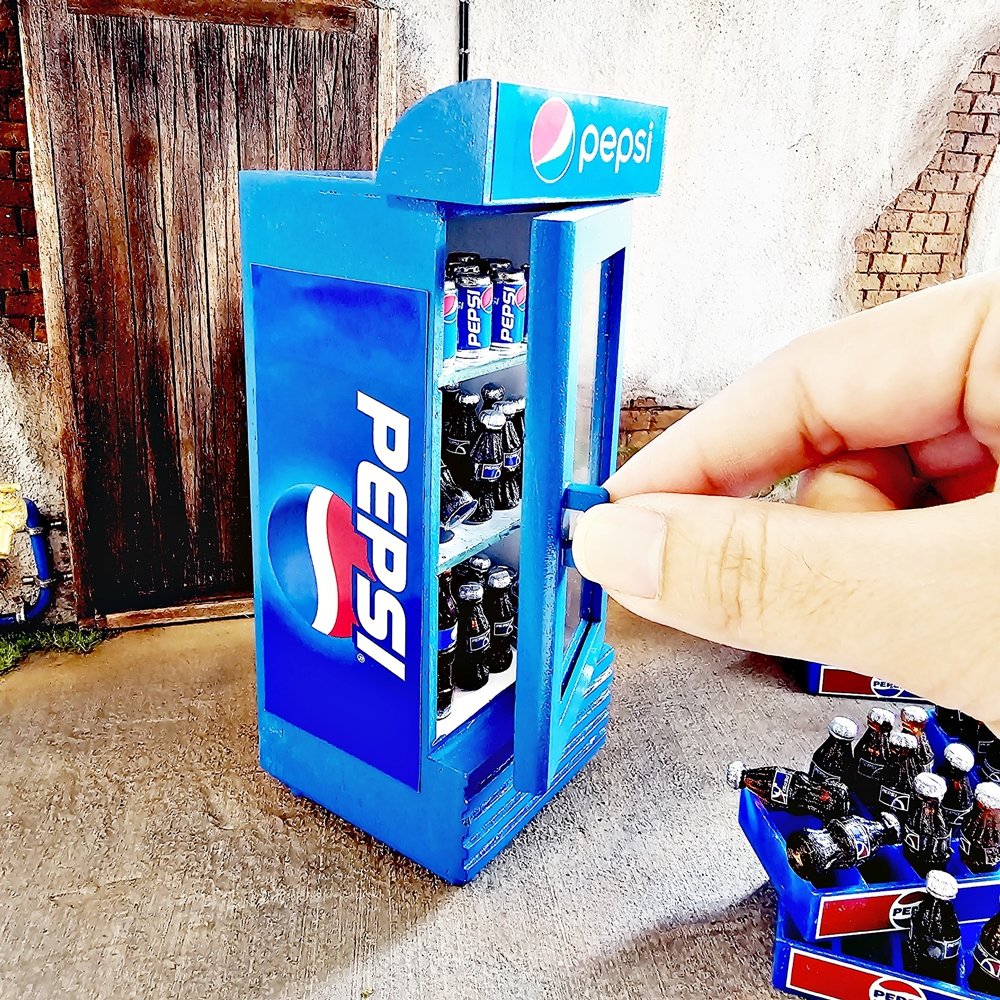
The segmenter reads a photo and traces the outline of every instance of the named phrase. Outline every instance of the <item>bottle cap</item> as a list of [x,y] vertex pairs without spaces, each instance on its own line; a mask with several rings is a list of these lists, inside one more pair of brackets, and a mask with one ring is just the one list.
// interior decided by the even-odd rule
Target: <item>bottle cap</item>
[[741,788],[743,777],[746,771],[746,765],[741,761],[737,760],[732,762],[727,769],[726,781],[735,791]]
[[969,747],[961,743],[952,743],[945,747],[943,754],[944,759],[948,765],[957,770],[964,773],[970,772],[975,765],[975,756]]
[[916,739],[912,734],[902,731],[897,730],[892,733],[889,738],[889,745],[899,750],[906,749],[912,751],[916,751],[918,747],[918,743]]
[[461,392],[461,387],[457,384],[452,383],[442,386],[441,391],[445,394],[457,394]]
[[496,408],[508,418],[513,417],[518,411],[518,407],[516,401],[512,399],[507,399],[500,402]]
[[1000,809],[1000,785],[993,782],[981,782],[976,789],[976,799],[982,808],[993,810]]
[[478,406],[481,401],[481,398],[479,394],[473,391],[466,390],[459,393],[457,400],[458,404],[469,406]]
[[879,707],[875,707],[869,712],[868,719],[869,722],[880,727],[894,727],[896,721],[894,713],[886,709]]
[[958,893],[958,884],[956,879],[948,873],[940,870],[933,870],[928,873],[926,883],[928,893],[933,897],[940,900],[950,901],[956,900]]
[[835,717],[831,722],[829,728],[830,734],[838,739],[851,741],[855,740],[858,734],[858,725],[852,720],[845,717]]
[[927,711],[921,707],[917,706],[903,706],[900,711],[900,718],[902,722],[907,723],[919,728],[923,728],[927,725],[929,717]]
[[500,565],[493,568],[489,573],[486,586],[496,589],[504,589],[511,586],[513,579],[511,570],[508,567]]
[[913,787],[916,794],[923,797],[940,801],[947,792],[947,784],[944,778],[929,772],[924,772],[916,776]]
[[457,286],[462,287],[474,287],[476,288],[487,287],[491,284],[489,276],[482,273],[480,266],[475,264],[467,264],[463,265],[457,265],[454,269],[455,278]]
[[509,401],[515,405],[517,409],[517,412],[523,412],[525,409],[525,398],[521,395],[516,397],[508,397]]
[[885,811],[879,814],[879,821],[887,833],[890,844],[897,844],[901,842],[903,838],[903,831],[901,821],[894,813]]
[[493,395],[498,400],[504,399],[506,391],[504,387],[497,383],[491,382],[482,386],[480,391],[484,399],[487,394]]
[[464,601],[481,601],[483,598],[483,586],[474,580],[460,585],[458,589],[458,599]]
[[466,562],[469,567],[476,572],[484,574],[489,570],[492,565],[492,561],[487,555],[480,553],[470,557]]
[[447,261],[455,263],[462,263],[475,262],[481,259],[481,255],[473,251],[462,251],[452,251],[447,254]]
[[492,272],[493,281],[504,282],[517,282],[526,280],[524,272],[511,266],[501,267],[493,265]]
[[485,428],[494,431],[502,430],[506,423],[507,418],[500,412],[492,408],[480,414],[480,421]]

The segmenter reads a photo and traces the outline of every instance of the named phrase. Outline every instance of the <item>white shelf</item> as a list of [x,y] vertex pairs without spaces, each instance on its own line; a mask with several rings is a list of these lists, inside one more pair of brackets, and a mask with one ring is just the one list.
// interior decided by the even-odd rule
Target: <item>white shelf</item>
[[521,504],[509,511],[496,511],[489,521],[478,525],[461,524],[454,529],[454,536],[450,541],[439,544],[438,574],[448,570],[472,555],[489,547],[520,527]]
[[450,715],[444,719],[437,721],[436,739],[438,739],[452,732],[480,711],[494,698],[513,684],[516,678],[517,654],[515,649],[512,664],[504,673],[491,674],[486,686],[474,691],[455,689]]
[[492,374],[523,363],[527,354],[527,345],[523,344],[508,352],[502,352],[490,349],[486,351],[482,357],[472,358],[450,358],[443,363],[439,386],[449,385]]

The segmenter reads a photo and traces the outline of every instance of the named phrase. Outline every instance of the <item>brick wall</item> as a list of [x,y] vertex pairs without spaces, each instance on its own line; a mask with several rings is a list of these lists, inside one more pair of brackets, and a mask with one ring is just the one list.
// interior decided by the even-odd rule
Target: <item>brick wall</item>
[[15,327],[39,340],[45,340],[45,330],[27,134],[23,78],[20,57],[15,0],[0,0],[0,313]]
[[941,143],[924,170],[856,241],[857,260],[853,283],[861,308],[869,308],[913,291],[960,276],[964,270],[968,223],[975,194],[991,163],[1000,135],[1000,49],[987,52],[956,92]]
[[620,419],[619,452],[619,463],[624,462],[660,433],[687,413],[686,409],[670,408],[660,405],[651,397],[639,397],[625,403],[622,408]]

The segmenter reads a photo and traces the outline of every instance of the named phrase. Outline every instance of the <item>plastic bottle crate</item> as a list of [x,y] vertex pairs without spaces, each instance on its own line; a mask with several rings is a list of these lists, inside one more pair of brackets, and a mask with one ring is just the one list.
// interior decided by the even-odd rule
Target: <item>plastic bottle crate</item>
[[963,922],[963,965],[958,983],[953,984],[912,975],[903,968],[904,933],[855,936],[824,943],[808,942],[800,935],[787,911],[779,906],[777,920],[773,975],[773,983],[777,989],[797,995],[825,1000],[951,1000],[956,998],[992,1000],[985,995],[969,989],[967,977],[972,968],[972,953],[985,921]]
[[[798,829],[822,827],[818,819],[769,810],[748,789],[742,792],[738,820],[777,892],[779,900],[805,941],[834,940],[848,935],[889,933],[907,928],[913,908],[923,898],[925,881],[906,860],[901,846],[883,848],[859,868],[832,872],[824,884],[817,886],[799,877],[790,867],[786,853],[786,838]],[[959,894],[955,904],[960,921],[986,921],[1000,910],[1000,873],[974,874],[963,864],[955,837],[955,851],[946,868],[959,882]],[[928,731],[929,740],[939,759],[945,745],[952,741],[940,730],[932,716]],[[856,803],[858,814],[871,817],[871,811]],[[972,776],[974,786],[979,779],[978,767]]]
[[816,662],[806,662],[801,669],[802,684],[808,694],[856,698],[875,698],[884,700],[921,702],[925,700],[914,695],[890,681],[875,679],[844,668]]

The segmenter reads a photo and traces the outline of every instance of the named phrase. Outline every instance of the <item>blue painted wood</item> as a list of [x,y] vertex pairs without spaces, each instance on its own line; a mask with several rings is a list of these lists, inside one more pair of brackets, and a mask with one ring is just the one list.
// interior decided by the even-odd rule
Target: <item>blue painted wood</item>
[[[537,662],[537,668],[518,677],[515,734],[515,782],[520,789],[537,792],[549,785],[571,729],[592,662],[581,653],[580,644],[603,641],[603,601],[592,591],[584,597],[592,620],[589,628],[579,629],[570,648],[563,648],[566,607],[566,568],[563,558],[563,493],[572,482],[576,404],[576,375],[581,347],[583,282],[590,269],[614,258],[624,267],[622,252],[631,237],[631,208],[627,203],[565,210],[540,216],[534,222],[532,236],[532,286],[529,325],[528,380],[524,480],[526,496],[534,498],[534,510],[522,528],[521,604],[539,612],[519,627],[519,649]],[[596,384],[614,386],[614,396],[606,396],[593,418],[601,433],[598,456],[609,455],[612,445],[608,437],[615,423],[603,415],[618,406],[619,371],[605,368],[596,371]],[[620,319],[603,325],[602,337],[619,337]],[[618,350],[599,350],[598,364],[617,361]],[[595,461],[593,486],[605,478],[606,467]],[[607,312],[616,316],[622,304],[619,297],[607,305]],[[545,449],[530,445],[545,440]],[[577,664],[564,684],[573,661]]]

